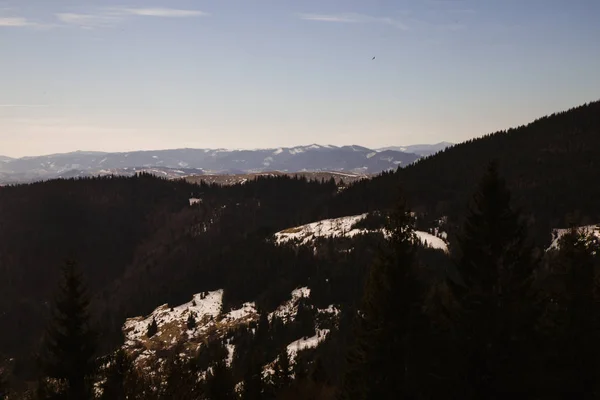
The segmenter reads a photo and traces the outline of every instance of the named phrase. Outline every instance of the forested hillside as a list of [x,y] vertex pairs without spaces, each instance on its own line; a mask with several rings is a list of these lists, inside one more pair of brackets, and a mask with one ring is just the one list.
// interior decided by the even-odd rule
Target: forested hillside
[[[104,331],[119,334],[123,318],[149,311],[159,302],[183,300],[195,291],[213,289],[230,275],[243,276],[243,271],[264,268],[266,258],[274,257],[267,250],[266,235],[289,226],[312,221],[317,205],[334,195],[337,189],[333,181],[324,183],[284,177],[269,179],[260,178],[248,184],[228,187],[163,180],[147,175],[128,178],[113,177],[55,181],[0,188],[0,268],[3,278],[0,282],[1,300],[0,324],[14,328],[2,331],[0,351],[12,355],[33,351],[48,315],[48,303],[55,291],[59,268],[67,257],[77,259],[89,284],[95,317],[107,319],[101,323]],[[200,203],[190,207],[189,198],[202,198]],[[253,252],[258,257],[248,257],[245,249]]]
[[266,177],[231,186],[166,180],[146,175],[48,181],[0,188],[0,327],[0,366],[0,395],[10,385],[14,398],[51,399],[56,394],[79,399],[222,399],[507,398],[556,399],[592,393],[597,399],[600,351],[594,338],[600,330],[597,289],[600,243],[591,233],[567,229],[549,250],[551,228],[572,224],[587,225],[600,222],[598,152],[600,141],[600,101],[537,120],[531,124],[457,145],[407,168],[341,189],[334,180],[312,181],[298,177]]
[[539,240],[549,243],[550,228],[566,226],[569,222],[583,225],[600,221],[600,210],[598,206],[600,174],[599,154],[600,144],[600,100],[562,112],[541,118],[527,125],[494,133],[453,146],[394,173],[385,173],[369,181],[358,182],[333,200],[327,211],[335,216],[351,215],[392,206],[398,186],[403,189],[412,207],[439,216],[445,215],[457,219],[479,174],[483,172],[487,163],[494,158],[499,162],[500,171],[506,178],[517,206],[523,207],[525,213],[535,225],[534,234]]

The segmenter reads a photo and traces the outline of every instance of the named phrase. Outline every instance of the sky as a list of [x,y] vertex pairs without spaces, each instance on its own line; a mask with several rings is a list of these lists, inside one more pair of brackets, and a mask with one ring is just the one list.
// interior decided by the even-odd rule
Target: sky
[[107,0],[0,0],[0,154],[14,157],[81,150],[112,151],[176,148],[260,148],[311,144],[356,144],[372,148],[444,141],[457,142],[526,123],[544,115],[600,99],[600,0]]

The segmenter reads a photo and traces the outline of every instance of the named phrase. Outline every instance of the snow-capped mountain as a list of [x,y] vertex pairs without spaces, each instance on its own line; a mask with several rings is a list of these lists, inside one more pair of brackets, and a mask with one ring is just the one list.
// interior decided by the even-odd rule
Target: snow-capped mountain
[[306,146],[248,150],[202,149],[181,149],[150,151],[138,151],[122,153],[78,152],[12,159],[8,158],[0,158],[0,183],[22,182],[63,177],[72,177],[107,174],[129,174],[143,170],[166,176],[200,175],[204,172],[215,173],[252,173],[270,171],[295,172],[316,171],[340,171],[364,174],[371,174],[408,165],[418,159],[418,155],[407,152],[388,150],[377,151],[359,146],[323,146],[315,144]]
[[403,152],[416,154],[423,157],[434,154],[447,148],[453,145],[453,143],[447,142],[442,142],[435,144],[421,144],[405,146],[394,146],[378,149],[378,151],[385,151],[390,150]]

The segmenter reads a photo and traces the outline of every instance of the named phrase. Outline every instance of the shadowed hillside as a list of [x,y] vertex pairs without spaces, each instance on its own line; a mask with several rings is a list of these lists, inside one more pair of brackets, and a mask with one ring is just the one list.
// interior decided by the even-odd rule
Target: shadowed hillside
[[446,215],[456,218],[466,205],[469,192],[491,159],[496,159],[513,192],[516,204],[521,205],[536,225],[536,235],[547,242],[549,228],[565,225],[568,221],[583,225],[600,221],[600,216],[597,206],[600,194],[600,136],[600,100],[562,112],[541,118],[527,125],[491,134],[459,144],[393,173],[384,173],[372,180],[358,182],[335,199],[328,209],[334,211],[330,216],[350,215],[391,206],[396,194],[396,188],[400,184],[415,209],[427,211],[435,215]]

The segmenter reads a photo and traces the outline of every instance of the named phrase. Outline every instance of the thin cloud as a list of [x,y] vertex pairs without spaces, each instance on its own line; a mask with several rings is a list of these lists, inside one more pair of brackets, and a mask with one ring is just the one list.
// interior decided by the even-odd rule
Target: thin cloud
[[104,8],[95,13],[88,13],[84,14],[78,13],[61,13],[55,14],[56,18],[64,24],[77,26],[81,28],[88,29],[111,27],[123,22],[128,18],[143,17],[183,18],[207,16],[210,14],[197,10],[192,10],[168,8],[131,8],[122,7],[118,8]]
[[0,26],[5,27],[23,27],[30,26],[31,22],[24,18],[0,18]]
[[104,14],[90,14],[68,13],[57,13],[55,15],[58,20],[65,24],[77,26],[81,28],[88,29],[100,28],[113,26],[122,20],[122,18],[116,15]]
[[346,23],[374,23],[390,25],[404,30],[408,30],[408,26],[398,20],[386,17],[377,17],[363,14],[353,13],[344,13],[340,14],[300,14],[300,18],[304,20],[325,22]]
[[174,9],[170,8],[125,8],[120,10],[127,14],[139,16],[159,17],[172,18],[179,18],[194,17],[207,16],[210,14],[197,10]]
[[331,15],[309,14],[302,14],[300,17],[301,19],[313,21],[332,22],[343,22],[348,23],[359,22],[354,18],[347,15]]
[[50,28],[54,25],[46,24],[42,24],[23,17],[0,17],[0,28],[32,28],[39,29]]
[[48,105],[40,104],[0,104],[0,108],[34,108],[45,107],[49,107]]

